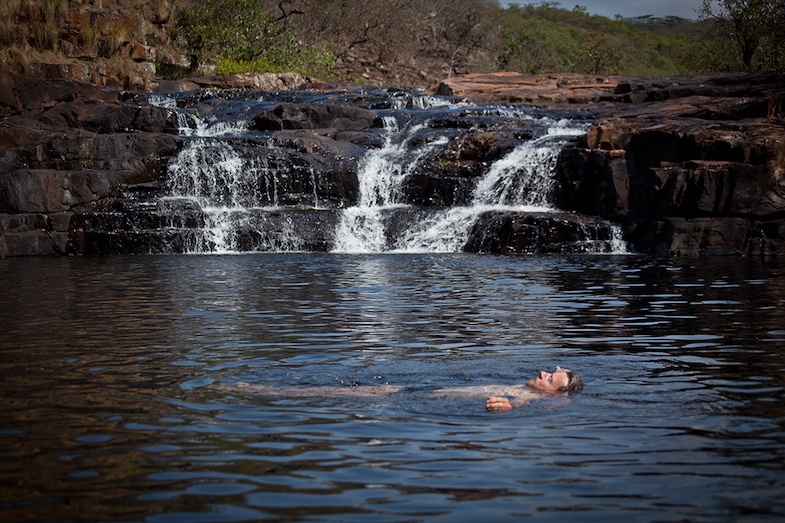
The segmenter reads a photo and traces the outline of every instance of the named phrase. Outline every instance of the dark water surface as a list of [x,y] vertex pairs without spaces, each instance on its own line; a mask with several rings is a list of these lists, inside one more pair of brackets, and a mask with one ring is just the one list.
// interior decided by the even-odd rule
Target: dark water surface
[[[681,259],[658,261],[635,257],[499,257],[464,255],[257,254],[230,256],[161,256],[0,260],[0,521],[376,521],[782,521],[785,507],[785,260]],[[545,399],[508,413],[486,413],[483,398],[438,399],[430,394],[435,388],[515,383],[557,364],[579,371],[587,389],[570,401]],[[396,384],[405,389],[386,397],[324,396],[286,398],[231,388],[240,381],[256,385],[309,387]]]

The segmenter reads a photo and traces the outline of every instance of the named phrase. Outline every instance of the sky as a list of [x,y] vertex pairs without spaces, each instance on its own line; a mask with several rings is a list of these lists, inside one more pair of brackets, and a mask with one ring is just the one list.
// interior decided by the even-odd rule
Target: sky
[[[698,19],[697,11],[703,0],[553,0],[553,3],[559,3],[561,8],[572,10],[577,4],[586,7],[589,13],[605,16],[612,19],[618,14],[626,18],[647,15],[653,15],[657,17],[678,16],[683,18]],[[522,5],[543,3],[541,1],[523,0],[507,0],[499,3],[503,5],[516,4]]]

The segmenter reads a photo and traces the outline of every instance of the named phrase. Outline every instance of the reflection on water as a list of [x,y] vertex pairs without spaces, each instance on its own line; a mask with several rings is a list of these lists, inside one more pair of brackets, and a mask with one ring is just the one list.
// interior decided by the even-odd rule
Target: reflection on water
[[[469,255],[254,255],[241,256],[141,257],[0,260],[0,516],[7,521],[73,520],[206,521],[288,520],[383,521],[518,521],[526,516],[545,521],[625,519],[635,521],[780,521],[785,514],[785,268],[782,260],[652,260],[633,257],[488,257]],[[569,402],[547,399],[509,413],[488,413],[477,398],[433,399],[433,389],[491,384],[511,385],[559,363],[582,373],[587,389]],[[386,397],[264,395],[231,386],[239,382],[268,387],[344,387],[394,384],[403,389]]]

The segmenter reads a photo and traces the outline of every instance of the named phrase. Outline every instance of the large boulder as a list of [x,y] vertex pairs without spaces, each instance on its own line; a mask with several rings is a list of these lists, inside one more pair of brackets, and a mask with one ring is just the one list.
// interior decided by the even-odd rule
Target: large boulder
[[482,214],[473,226],[464,250],[468,252],[486,252],[502,254],[585,253],[609,253],[614,249],[615,233],[613,224],[604,220],[568,213],[534,213],[493,211]]
[[67,171],[48,169],[21,169],[10,173],[0,175],[0,212],[13,213],[49,213],[66,211],[95,201],[109,193],[121,179],[119,173],[108,171]]
[[43,114],[40,121],[46,125],[76,128],[88,131],[104,133],[112,133],[133,131],[156,132],[175,132],[175,128],[169,117],[169,112],[166,108],[151,106],[134,106],[116,101],[108,102],[100,100],[86,99],[80,99],[76,101],[70,101],[59,104]]

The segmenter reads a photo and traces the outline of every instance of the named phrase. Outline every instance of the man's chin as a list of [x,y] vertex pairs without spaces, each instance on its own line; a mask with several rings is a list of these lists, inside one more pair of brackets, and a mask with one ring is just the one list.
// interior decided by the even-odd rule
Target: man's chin
[[526,386],[531,387],[529,388],[537,389],[535,379],[531,379],[526,382]]

